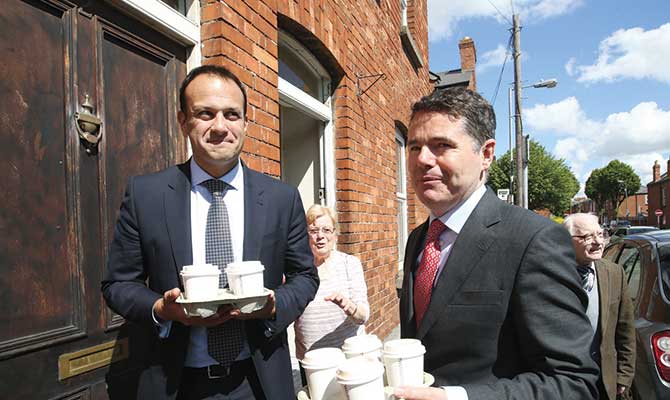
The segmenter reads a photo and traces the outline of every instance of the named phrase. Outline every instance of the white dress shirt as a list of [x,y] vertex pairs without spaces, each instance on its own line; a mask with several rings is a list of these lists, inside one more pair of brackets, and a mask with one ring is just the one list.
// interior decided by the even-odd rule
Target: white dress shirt
[[[193,158],[190,162],[191,174],[191,232],[193,265],[205,264],[205,237],[207,216],[212,199],[212,194],[202,183],[210,179],[214,179],[197,164]],[[244,215],[244,176],[240,161],[232,169],[219,179],[227,183],[229,187],[224,197],[224,201],[228,214],[234,260],[236,262],[243,260]],[[207,331],[205,327],[194,327],[191,330],[190,338],[185,361],[185,367],[204,367],[209,365],[218,364],[207,352]],[[251,354],[246,339],[237,360],[248,358]]]
[[[443,270],[451,250],[460,232],[473,211],[482,198],[486,191],[486,185],[481,185],[466,199],[441,216],[436,216],[431,213],[429,219],[430,224],[436,217],[449,228],[444,230],[439,237],[440,253],[440,260],[433,285],[434,288]],[[444,386],[443,388],[447,393],[448,400],[468,400],[467,391],[461,386]],[[417,266],[420,262],[423,254],[423,250],[417,260]]]
[[[212,199],[212,195],[202,183],[210,179],[215,179],[202,169],[192,158],[190,162],[191,178],[190,209],[191,213],[191,233],[193,265],[206,264],[205,236],[207,216]],[[224,200],[228,213],[234,261],[243,261],[244,213],[244,175],[240,160],[227,174],[219,178],[230,186],[227,191]],[[190,336],[184,366],[198,368],[219,364],[209,354],[207,348],[207,331],[205,327],[197,327],[193,326],[190,330]],[[169,335],[172,321],[158,321],[153,314],[154,319],[159,326],[159,337],[164,338]],[[237,360],[247,359],[251,354],[246,338]]]

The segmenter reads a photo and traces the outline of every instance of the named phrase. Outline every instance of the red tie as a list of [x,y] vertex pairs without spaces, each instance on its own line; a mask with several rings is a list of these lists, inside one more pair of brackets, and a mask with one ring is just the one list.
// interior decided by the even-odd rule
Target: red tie
[[431,224],[428,231],[421,261],[415,277],[414,290],[414,300],[416,327],[418,329],[430,302],[432,288],[435,276],[439,265],[441,249],[439,245],[439,235],[447,228],[439,219],[435,219]]

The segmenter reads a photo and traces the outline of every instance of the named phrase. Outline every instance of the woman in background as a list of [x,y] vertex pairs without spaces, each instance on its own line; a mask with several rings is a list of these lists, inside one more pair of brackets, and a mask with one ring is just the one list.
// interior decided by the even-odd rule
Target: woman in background
[[[335,214],[331,209],[318,205],[312,205],[306,213],[310,246],[312,251],[320,280],[320,284],[314,300],[310,302],[303,313],[295,322],[296,357],[301,361],[307,351],[325,347],[341,347],[345,339],[365,332],[364,323],[369,319],[369,305],[367,299],[367,289],[360,260],[356,257],[333,249],[337,239],[337,220]],[[302,364],[300,368],[304,386],[306,381]]]

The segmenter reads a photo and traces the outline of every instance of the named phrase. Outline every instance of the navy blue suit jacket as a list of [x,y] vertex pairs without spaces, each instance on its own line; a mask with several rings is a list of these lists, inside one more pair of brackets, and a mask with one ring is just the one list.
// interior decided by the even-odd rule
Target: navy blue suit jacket
[[[189,339],[189,328],[179,323],[173,322],[169,337],[160,340],[152,316],[152,306],[166,291],[176,287],[183,288],[178,274],[182,266],[192,264],[191,217],[190,201],[191,193],[189,162],[153,174],[131,178],[123,200],[108,258],[108,273],[102,284],[102,290],[108,306],[126,319],[143,326],[149,347],[139,379],[138,398],[171,399],[176,397]],[[318,279],[308,241],[304,211],[298,190],[272,178],[244,167],[245,232],[243,246],[243,260],[260,260],[264,266],[264,285],[276,292],[276,317],[272,320],[247,320],[245,328],[257,373],[268,398],[279,399],[295,399],[286,332],[286,327],[298,317],[313,298],[318,288]]]

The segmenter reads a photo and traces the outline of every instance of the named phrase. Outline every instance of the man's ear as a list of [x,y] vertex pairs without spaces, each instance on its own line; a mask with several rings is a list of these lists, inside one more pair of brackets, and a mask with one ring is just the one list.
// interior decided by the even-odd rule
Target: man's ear
[[490,166],[494,159],[495,153],[495,146],[496,142],[495,139],[487,139],[481,148],[481,153],[483,157],[482,165],[483,169],[488,170]]

